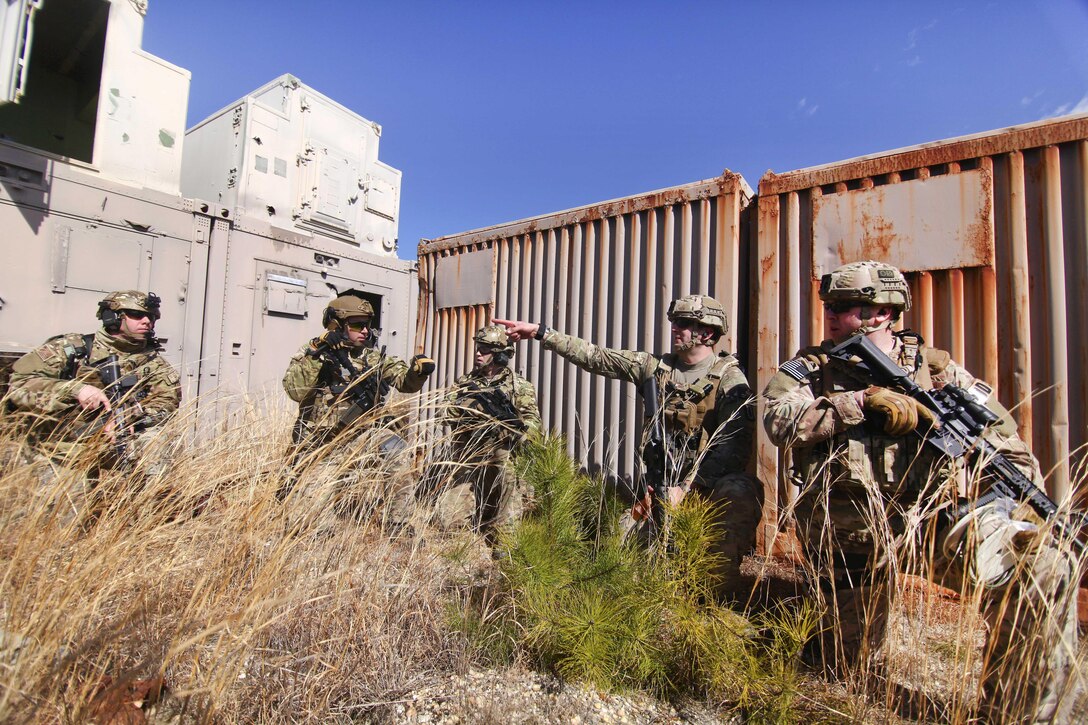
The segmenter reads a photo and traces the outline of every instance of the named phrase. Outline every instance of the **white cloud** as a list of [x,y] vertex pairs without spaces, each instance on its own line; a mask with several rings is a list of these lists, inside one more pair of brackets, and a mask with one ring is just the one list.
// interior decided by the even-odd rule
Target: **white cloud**
[[916,55],[906,61],[906,64],[910,67],[914,67],[922,63],[921,57],[918,55]]
[[925,31],[933,29],[937,24],[938,20],[934,19],[927,23],[926,25],[914,28],[908,32],[906,50],[913,50],[917,45],[919,36]]
[[1028,106],[1039,98],[1043,94],[1043,90],[1037,90],[1033,95],[1027,96],[1022,97],[1020,102],[1022,106]]
[[1084,95],[1080,100],[1075,103],[1068,103],[1060,105],[1051,111],[1044,112],[1043,118],[1051,118],[1059,116],[1075,114],[1088,113],[1088,95]]
[[807,116],[811,116],[816,113],[819,107],[818,104],[809,105],[806,97],[799,99],[797,106],[797,111],[804,113]]

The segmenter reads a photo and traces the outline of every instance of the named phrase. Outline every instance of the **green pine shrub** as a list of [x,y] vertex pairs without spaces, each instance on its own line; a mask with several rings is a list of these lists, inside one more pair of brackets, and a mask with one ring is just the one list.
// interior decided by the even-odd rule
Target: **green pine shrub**
[[[601,479],[581,474],[561,438],[543,438],[529,443],[515,461],[518,474],[534,493],[534,507],[501,537],[499,566],[507,597],[505,614],[489,613],[471,620],[470,639],[485,642],[520,632],[516,654],[565,678],[612,691],[639,690],[666,697],[678,694],[707,696],[737,708],[756,721],[788,721],[798,682],[799,651],[814,629],[815,615],[808,609],[782,607],[751,621],[715,600],[715,557],[708,547],[717,534],[710,504],[693,495],[667,514],[665,528],[649,548],[642,547],[619,525],[623,507]],[[488,616],[493,626],[480,626]]]

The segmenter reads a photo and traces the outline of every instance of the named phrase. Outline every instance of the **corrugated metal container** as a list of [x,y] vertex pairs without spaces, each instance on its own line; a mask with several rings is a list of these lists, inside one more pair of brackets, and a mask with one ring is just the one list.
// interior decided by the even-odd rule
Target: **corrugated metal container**
[[[742,177],[727,171],[718,178],[422,242],[419,247],[420,313],[417,342],[440,361],[434,385],[446,386],[472,367],[472,334],[494,317],[537,321],[608,347],[663,352],[669,349],[666,309],[673,298],[692,293],[709,293],[728,309],[732,328],[720,345],[730,351],[739,340],[742,358],[747,354],[749,332],[744,302],[752,292],[748,238],[742,232],[741,216],[753,193]],[[571,453],[588,468],[626,477],[633,473],[641,409],[633,386],[585,373],[534,343],[521,343],[512,364],[537,386],[544,425],[567,436]]]
[[[1024,438],[1032,443],[1055,499],[1066,496],[1078,468],[1083,469],[1088,432],[1088,303],[1088,115],[1079,115],[919,146],[778,175],[769,172],[759,183],[757,288],[758,348],[757,383],[762,389],[779,363],[801,347],[821,341],[824,327],[817,291],[819,275],[844,262],[873,258],[893,263],[908,273],[915,304],[903,322],[995,386],[1001,401],[1012,410]],[[761,429],[758,445],[758,474],[768,486],[768,524],[775,519],[774,501],[784,505],[794,494],[779,479],[780,457]]]

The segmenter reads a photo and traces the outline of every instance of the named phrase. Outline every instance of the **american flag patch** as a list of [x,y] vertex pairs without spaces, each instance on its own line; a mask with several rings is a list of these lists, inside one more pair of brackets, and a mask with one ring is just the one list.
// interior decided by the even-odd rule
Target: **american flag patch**
[[809,369],[805,363],[799,358],[795,358],[783,364],[778,368],[780,372],[784,372],[791,377],[799,381],[803,381],[807,379],[809,373]]

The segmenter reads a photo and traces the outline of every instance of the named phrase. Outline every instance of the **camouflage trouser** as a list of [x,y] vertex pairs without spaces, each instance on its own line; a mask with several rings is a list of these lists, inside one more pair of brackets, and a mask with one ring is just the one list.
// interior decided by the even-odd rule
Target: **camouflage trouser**
[[507,458],[502,457],[485,462],[459,464],[437,496],[435,506],[434,519],[441,528],[448,530],[470,527],[483,533],[489,544],[494,543],[498,530],[520,519],[525,505],[524,485],[509,467]]
[[743,601],[750,592],[744,591],[744,583],[740,574],[740,567],[744,556],[754,550],[764,501],[763,486],[757,478],[745,473],[728,474],[714,482],[713,488],[703,494],[715,505],[714,523],[722,533],[716,539],[710,550],[721,557],[714,573],[719,577],[718,594],[720,599],[735,599]]
[[[971,601],[973,592],[980,593],[989,632],[982,675],[983,707],[1008,721],[1065,722],[1075,698],[1066,696],[1077,648],[1075,558],[1065,547],[1057,547],[1031,531],[1032,527],[1010,517],[1011,506],[992,505],[981,508],[954,526],[923,526],[922,535],[931,535],[936,554],[931,561],[920,561],[917,573],[961,594],[964,601]],[[821,581],[828,610],[823,623],[822,654],[826,665],[850,668],[881,656],[889,613],[897,600],[899,586],[886,569],[873,567],[874,556],[839,552],[834,578],[829,574]],[[815,548],[826,544],[827,518],[811,507],[798,506],[798,531],[812,561],[827,557]]]
[[[31,441],[18,452],[20,462],[28,467],[37,485],[36,495],[49,497],[48,506],[63,520],[75,520],[84,528],[91,526],[109,507],[122,500],[130,500],[134,492],[147,491],[146,487],[154,480],[159,488],[175,454],[176,441],[167,440],[159,426],[143,430],[130,438],[125,460],[119,460],[111,446],[103,440],[60,441],[55,443]],[[104,478],[110,485],[103,485]]]
[[[714,505],[711,523],[721,534],[711,544],[710,551],[717,556],[717,564],[712,572],[718,581],[715,592],[720,600],[744,601],[748,594],[740,570],[744,556],[754,550],[764,499],[763,486],[756,477],[746,473],[734,473],[718,478],[711,489],[698,488],[694,490]],[[621,528],[642,545],[649,546],[655,536],[657,525],[649,519],[635,522],[628,510],[622,517]],[[653,518],[660,518],[663,514],[659,505],[655,505]]]

